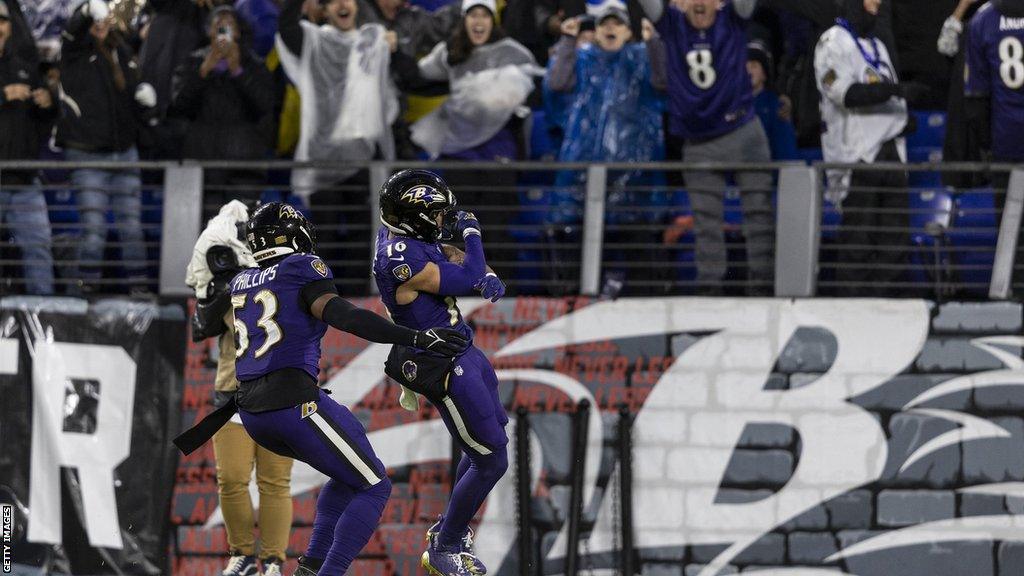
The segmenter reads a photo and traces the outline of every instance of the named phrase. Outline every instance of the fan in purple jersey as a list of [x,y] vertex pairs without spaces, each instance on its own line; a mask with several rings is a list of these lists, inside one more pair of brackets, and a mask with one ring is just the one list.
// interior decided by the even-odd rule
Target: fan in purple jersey
[[[494,302],[504,295],[504,284],[487,268],[482,245],[480,224],[471,213],[453,211],[457,199],[444,181],[435,174],[424,170],[406,170],[393,175],[382,187],[380,198],[381,221],[385,226],[378,235],[373,273],[382,299],[395,323],[411,328],[445,324],[471,340],[474,334],[459,312],[456,297],[478,294]],[[444,514],[427,532],[428,547],[422,557],[422,565],[434,576],[484,575],[487,569],[473,553],[469,523],[507,469],[506,434],[507,414],[498,397],[498,382],[492,366],[480,350],[472,346],[454,359],[395,345],[386,363],[385,372],[409,390],[425,396],[438,410],[446,426],[463,451],[450,501]],[[465,243],[465,252],[438,241],[444,236],[461,236]]]
[[320,341],[329,326],[375,342],[399,344],[443,357],[453,357],[465,351],[469,337],[449,328],[416,330],[397,325],[368,310],[358,308],[338,296],[329,267],[314,254],[316,232],[304,216],[287,204],[275,202],[258,207],[247,224],[247,241],[259,267],[242,271],[230,282],[236,341],[236,373],[240,388],[231,402],[174,441],[186,453],[198,447],[237,410],[249,435],[260,445],[276,453],[303,461],[329,477],[317,500],[317,511],[309,544],[296,575],[343,575],[375,530],[392,488],[383,465],[374,453],[361,423],[345,408],[318,388]]
[[981,7],[970,22],[966,46],[967,54],[967,66],[965,74],[965,90],[968,119],[976,134],[981,148],[997,162],[1019,162],[1024,160],[1024,143],[1019,135],[1024,128],[1024,0],[996,0]]
[[[767,163],[771,158],[768,139],[754,111],[752,86],[747,70],[747,22],[756,8],[757,0],[683,0],[665,5],[663,0],[639,0],[645,12],[654,24],[666,48],[668,93],[669,131],[683,140],[683,160],[688,163]],[[723,229],[724,205],[728,172],[689,170],[684,174],[694,218],[698,292],[707,295],[721,295],[728,261]],[[760,170],[740,170],[731,174],[738,188],[743,209],[743,235],[746,243],[749,296],[770,294],[772,284],[774,225],[771,191],[773,186],[771,173]]]

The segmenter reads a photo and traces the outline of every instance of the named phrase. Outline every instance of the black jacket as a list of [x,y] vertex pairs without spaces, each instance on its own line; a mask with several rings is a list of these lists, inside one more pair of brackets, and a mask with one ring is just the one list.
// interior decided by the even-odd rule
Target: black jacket
[[[38,159],[41,144],[58,112],[56,97],[53,105],[47,109],[41,109],[31,100],[5,101],[2,87],[13,84],[26,84],[33,90],[43,86],[37,73],[37,65],[22,58],[14,51],[5,51],[0,57],[0,160],[31,160]],[[2,173],[4,183],[27,184],[31,179],[31,174],[7,170]]]
[[184,141],[183,158],[236,160],[263,159],[268,155],[273,135],[274,81],[266,66],[250,52],[243,48],[241,62],[242,70],[238,77],[232,77],[229,71],[213,71],[205,79],[200,77],[199,70],[211,48],[207,47],[196,51],[176,70],[173,83],[173,100],[167,115],[187,119],[190,125]]
[[172,78],[176,69],[188,59],[195,49],[205,43],[205,22],[208,16],[208,10],[201,7],[191,0],[148,0],[147,7],[154,11],[147,37],[140,50],[139,57],[140,78],[154,87],[158,97],[158,116],[162,118],[172,101]]
[[122,152],[135,145],[139,124],[144,111],[136,104],[134,96],[139,82],[137,70],[131,51],[125,43],[118,43],[115,50],[117,62],[125,77],[125,88],[117,91],[112,67],[88,31],[93,19],[83,15],[80,9],[72,15],[63,34],[61,69],[61,81],[64,93],[62,104],[64,113],[58,125],[57,143],[63,147],[92,152]]

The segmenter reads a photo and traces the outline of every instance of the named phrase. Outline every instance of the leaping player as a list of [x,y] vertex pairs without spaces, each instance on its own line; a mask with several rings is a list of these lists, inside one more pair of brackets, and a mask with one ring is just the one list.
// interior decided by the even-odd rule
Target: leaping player
[[[456,198],[442,178],[427,170],[406,170],[393,175],[382,187],[380,198],[380,217],[384,226],[379,233],[373,270],[381,298],[395,323],[412,329],[445,324],[471,341],[474,333],[462,318],[455,297],[478,294],[494,302],[504,295],[504,284],[486,266],[479,221],[469,212],[454,212]],[[508,467],[506,432],[507,414],[499,399],[497,378],[486,356],[473,345],[452,360],[429,351],[423,352],[396,344],[386,364],[386,373],[407,388],[427,397],[438,410],[449,431],[463,451],[449,504],[438,522],[427,530],[428,546],[420,562],[434,576],[485,575],[486,568],[473,552],[469,523]],[[465,252],[439,241],[444,230],[465,239]]]

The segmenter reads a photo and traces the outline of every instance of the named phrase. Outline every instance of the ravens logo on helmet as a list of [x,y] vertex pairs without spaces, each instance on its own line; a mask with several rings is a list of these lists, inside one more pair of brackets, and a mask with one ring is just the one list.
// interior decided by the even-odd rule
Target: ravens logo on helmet
[[438,223],[438,216],[449,212],[456,204],[456,198],[445,181],[435,173],[427,170],[414,169],[400,171],[389,178],[380,190],[380,220],[388,229],[397,234],[411,237],[428,242],[436,242],[441,236],[442,227]]

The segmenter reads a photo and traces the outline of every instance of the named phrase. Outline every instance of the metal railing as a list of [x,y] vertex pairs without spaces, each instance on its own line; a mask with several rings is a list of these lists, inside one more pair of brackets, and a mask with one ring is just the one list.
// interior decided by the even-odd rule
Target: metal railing
[[[84,295],[117,289],[134,293],[155,291],[163,233],[161,221],[164,165],[146,164],[38,162],[34,163],[0,163],[0,177],[5,183],[0,188],[0,293],[17,292],[26,287],[38,289],[41,285],[51,285],[56,294]],[[20,172],[15,184],[10,182],[13,168]],[[25,176],[34,177],[34,182],[27,184]],[[93,194],[80,194],[82,188]]]
[[[115,224],[107,224],[109,256],[96,263],[103,276],[85,282],[62,269],[91,264],[75,257],[82,226],[52,216],[75,214],[74,184],[52,177],[42,186],[63,201],[49,203],[58,286],[82,286],[91,282],[98,292],[135,285],[156,287],[165,296],[190,296],[183,274],[204,221],[229,197],[296,199],[287,178],[293,169],[314,170],[321,176],[308,207],[320,233],[319,247],[346,295],[373,292],[368,263],[379,222],[376,209],[378,189],[391,172],[415,166],[437,170],[452,182],[462,206],[477,213],[484,225],[488,260],[517,294],[637,294],[752,293],[794,297],[885,292],[888,296],[974,297],[1009,298],[1024,199],[1024,180],[1014,166],[978,164],[880,164],[856,167],[860,170],[909,173],[907,188],[852,186],[850,195],[901,195],[911,200],[896,206],[866,209],[896,216],[898,224],[856,224],[857,201],[840,209],[824,199],[827,172],[852,167],[826,164],[775,163],[755,165],[661,163],[615,164],[519,162],[507,163],[376,163],[347,165],[271,161],[254,163],[226,162],[141,162],[136,164],[45,162],[0,163],[0,177],[5,170],[137,169],[143,171],[143,227],[148,257],[140,263],[110,258],[120,246]],[[16,243],[7,240],[12,227],[7,219],[0,220],[0,264],[6,289],[17,291],[25,281]],[[708,250],[707,204],[693,201],[701,193],[718,194],[724,207],[709,220],[720,219],[722,248]],[[957,188],[942,185],[942,177],[958,173],[988,174],[993,185]],[[892,281],[850,280],[849,270],[869,271],[897,267],[901,278]],[[703,190],[690,185],[690,177],[696,174],[721,174],[729,178],[723,189]],[[752,172],[771,175],[771,189],[740,189],[733,184]],[[754,192],[770,198],[770,217],[756,224],[749,197]],[[220,173],[231,170],[259,173],[264,180],[256,184],[225,182]],[[751,261],[749,255],[769,244],[768,261]],[[145,265],[145,275],[136,278],[125,270],[135,264]],[[869,255],[874,253],[899,252],[897,263]],[[0,205],[0,216],[24,207]],[[205,182],[208,171],[220,170],[215,182]],[[862,245],[848,240],[857,234],[869,240]],[[880,242],[878,236],[885,236],[904,240]]]
[[[909,166],[879,163],[857,169],[847,190],[847,197],[840,205],[826,201],[823,212],[821,256],[818,293],[834,295],[883,295],[899,290],[906,294],[945,299],[983,296],[990,289],[1001,208],[1006,194],[1009,171],[1001,169],[989,170],[984,182],[959,186],[945,183],[958,180],[955,167],[929,164]],[[847,167],[822,164],[817,167],[820,179],[832,174],[851,174]]]

